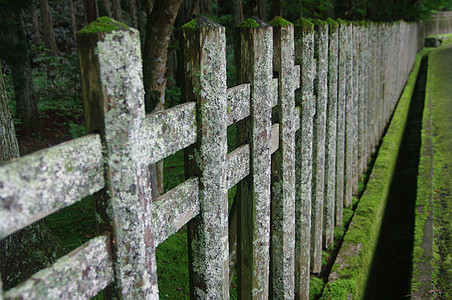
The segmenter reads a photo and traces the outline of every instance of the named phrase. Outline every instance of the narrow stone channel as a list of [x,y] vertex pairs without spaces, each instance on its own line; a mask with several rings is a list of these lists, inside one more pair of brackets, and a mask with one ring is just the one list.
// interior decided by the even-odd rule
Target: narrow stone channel
[[424,56],[416,83],[406,126],[393,179],[390,190],[379,239],[367,285],[365,299],[406,299],[409,293],[412,264],[411,259],[414,232],[414,210],[416,197],[418,168],[421,139],[421,124],[424,105],[427,63],[427,58]]

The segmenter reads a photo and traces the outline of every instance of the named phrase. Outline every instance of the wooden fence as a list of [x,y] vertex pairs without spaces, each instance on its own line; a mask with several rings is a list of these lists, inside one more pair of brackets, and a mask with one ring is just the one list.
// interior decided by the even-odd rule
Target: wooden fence
[[[322,250],[333,242],[334,226],[342,224],[342,207],[352,205],[352,195],[357,193],[358,183],[382,135],[410,72],[417,51],[421,25],[414,23],[360,23],[299,20],[293,25],[281,19],[274,19],[271,26],[257,19],[251,19],[236,29],[235,49],[238,86],[226,88],[225,29],[212,21],[200,17],[184,26],[182,46],[185,70],[184,104],[148,115],[144,114],[141,54],[138,31],[104,18],[108,26],[90,25],[78,34],[78,43],[87,129],[91,134],[15,160],[0,167],[0,239],[56,211],[73,204],[83,197],[96,193],[96,213],[103,223],[105,233],[93,239],[19,285],[1,294],[0,298],[51,299],[79,299],[92,297],[114,281],[110,296],[131,299],[158,299],[155,251],[157,246],[188,222],[189,228],[190,285],[192,297],[207,299],[229,299],[229,287],[234,267],[239,271],[238,292],[240,298],[309,298],[309,275],[321,271]],[[185,153],[186,181],[157,199],[151,200],[148,166],[182,149]],[[236,123],[239,129],[237,150],[227,153],[227,127]],[[235,208],[228,216],[228,189],[238,184]]]

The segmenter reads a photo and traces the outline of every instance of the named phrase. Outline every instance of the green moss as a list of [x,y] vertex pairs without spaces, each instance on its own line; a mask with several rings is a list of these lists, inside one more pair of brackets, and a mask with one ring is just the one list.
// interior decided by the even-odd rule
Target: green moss
[[294,22],[295,27],[296,26],[301,27],[303,32],[312,32],[314,29],[314,24],[307,19],[302,17],[298,19]]
[[320,278],[316,277],[312,277],[310,278],[309,287],[309,299],[311,300],[318,299],[318,298],[322,292],[325,282]]
[[331,18],[327,18],[326,21],[327,24],[329,24],[329,33],[332,34],[337,32],[339,25],[340,24]]
[[322,295],[321,299],[325,299],[325,300],[329,299],[334,300],[344,300],[353,299],[356,291],[356,283],[352,280],[346,279],[348,280],[339,280],[329,283],[325,286],[325,290]]
[[114,30],[125,30],[129,28],[128,26],[120,22],[119,22],[107,17],[101,17],[89,24],[79,31],[79,34],[88,34],[98,32],[110,32]]
[[194,19],[184,24],[181,28],[181,29],[188,30],[195,30],[197,27],[196,19]]
[[198,28],[211,28],[220,27],[221,25],[210,19],[205,17],[199,17],[188,22],[183,25],[182,25],[181,29],[191,31],[193,31]]
[[292,25],[292,23],[279,16],[277,16],[269,22],[270,25],[274,27],[287,27],[288,25]]
[[250,28],[256,27],[260,27],[256,20],[255,20],[252,18],[248,18],[248,19],[244,21],[244,22],[237,26],[237,27]]

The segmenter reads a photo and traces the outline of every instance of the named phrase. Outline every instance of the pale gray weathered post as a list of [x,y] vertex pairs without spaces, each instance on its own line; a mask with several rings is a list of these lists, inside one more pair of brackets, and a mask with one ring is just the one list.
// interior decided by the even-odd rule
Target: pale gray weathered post
[[294,48],[294,25],[277,16],[269,24],[273,26],[273,71],[278,74],[278,87],[279,99],[276,109],[276,118],[272,121],[279,123],[279,148],[272,156],[272,190],[271,211],[272,215],[271,232],[271,276],[270,298],[277,299],[294,299],[295,261],[295,144],[295,111],[295,107]]
[[152,233],[151,193],[149,181],[148,166],[142,164],[141,141],[141,131],[144,118],[144,90],[142,80],[142,68],[139,35],[138,31],[105,17],[97,20],[86,27],[78,34],[78,45],[84,101],[90,108],[97,107],[91,111],[91,118],[103,116],[99,121],[104,123],[107,155],[107,183],[110,197],[107,212],[110,219],[112,231],[112,247],[114,260],[116,293],[118,297],[128,299],[158,299],[157,277],[153,231]]
[[[365,139],[364,139],[366,127],[365,126],[364,109],[365,111],[364,96],[364,76],[363,55],[363,31],[364,27],[362,22],[356,22],[356,29],[357,35],[356,37],[358,46],[356,50],[357,52],[357,81],[358,85],[357,90],[357,119],[358,117],[357,126],[358,133],[357,140],[357,149],[358,153],[357,158],[357,177],[359,181],[363,173],[364,159],[364,147]],[[355,192],[357,195],[357,188]]]
[[316,65],[314,57],[314,25],[304,18],[300,18],[295,23],[295,63],[300,65],[301,72],[300,81],[300,89],[296,95],[297,105],[301,105],[300,129],[296,133],[296,179],[295,230],[296,237],[295,248],[295,299],[309,299],[310,256],[311,216],[312,182],[312,157],[313,129],[313,117],[315,113],[315,102],[313,86],[313,82],[315,75]]
[[342,20],[338,20],[338,79],[338,83],[337,88],[338,92],[337,107],[337,129],[336,152],[336,193],[335,216],[335,222],[336,226],[342,226],[343,216],[344,194],[344,181],[345,149],[345,136],[346,128],[345,124],[346,92],[346,85],[347,71],[346,67],[347,57],[348,31],[346,22]]
[[317,64],[317,75],[314,82],[314,87],[316,98],[316,113],[314,117],[313,154],[313,183],[311,222],[311,271],[318,274],[321,270],[323,225],[324,180],[325,158],[325,141],[326,119],[326,111],[328,90],[327,87],[328,63],[328,24],[320,20],[315,20],[314,23],[315,28],[314,33],[314,53]]
[[199,192],[200,214],[189,223],[189,242],[190,292],[192,298],[201,299],[229,299],[229,255],[228,232],[228,202],[227,193],[228,189],[227,168],[227,108],[226,87],[225,28],[206,18],[198,18],[188,23],[182,27],[183,43],[182,47],[184,60],[183,65],[185,69],[185,92],[184,99],[189,100],[195,100],[197,104],[197,143],[187,151],[186,177],[199,176]]
[[238,83],[251,83],[250,118],[245,120],[244,139],[249,141],[251,158],[250,175],[239,183],[238,192],[240,197],[239,218],[240,222],[238,232],[239,247],[238,270],[239,289],[238,294],[240,299],[264,299],[269,297],[269,268],[270,220],[270,192],[271,158],[270,154],[271,144],[271,104],[268,97],[272,92],[271,82],[272,78],[273,36],[272,27],[257,18],[250,18],[236,29],[235,54]]
[[358,114],[359,92],[360,88],[359,65],[359,44],[360,40],[359,23],[357,22],[353,22],[353,40],[352,38],[353,48],[352,50],[353,54],[353,94],[351,108],[351,117],[352,117],[350,126],[352,127],[352,145],[353,143],[352,152],[352,191],[353,195],[358,195],[359,167],[358,169],[359,163],[358,128]]
[[337,120],[337,108],[338,96],[337,92],[338,82],[338,23],[331,19],[326,19],[329,26],[328,59],[328,91],[326,117],[326,138],[325,161],[325,187],[324,210],[324,226],[323,235],[325,248],[328,248],[333,243],[334,239],[336,184],[336,160]]
[[344,206],[349,207],[352,203],[352,196],[353,192],[352,188],[353,178],[353,118],[352,104],[354,95],[353,64],[353,26],[351,22],[348,22],[346,29],[348,38],[347,38],[345,46],[346,52],[346,94],[345,117],[345,157],[344,164],[345,162],[344,171]]

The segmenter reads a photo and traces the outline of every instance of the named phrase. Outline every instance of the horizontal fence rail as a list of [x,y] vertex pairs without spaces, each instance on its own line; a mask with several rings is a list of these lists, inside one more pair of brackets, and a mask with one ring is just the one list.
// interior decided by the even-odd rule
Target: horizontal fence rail
[[[141,54],[138,32],[112,20],[105,21],[116,29],[105,32],[79,32],[78,42],[86,120],[88,132],[97,132],[12,161],[0,167],[0,239],[89,195],[95,195],[97,212],[102,221],[104,232],[22,283],[0,295],[3,299],[80,299],[94,296],[112,282],[109,292],[113,297],[133,299],[157,299],[158,295],[155,248],[186,224],[189,232],[190,281],[191,297],[207,299],[228,299],[230,282],[235,269],[238,275],[238,296],[245,298],[309,298],[309,276],[321,271],[322,251],[333,243],[334,227],[342,225],[342,209],[352,205],[352,197],[358,192],[358,182],[379,142],[409,75],[416,54],[425,35],[452,31],[452,13],[441,13],[422,25],[415,23],[379,23],[332,20],[310,22],[302,18],[292,24],[277,17],[268,24],[258,19],[251,19],[236,29],[235,46],[238,86],[226,88],[225,28],[205,18],[197,19],[182,29],[182,47],[185,71],[182,105],[148,115],[144,113]],[[152,200],[148,166],[181,150],[185,152],[185,181],[165,194]],[[238,129],[236,150],[227,153],[227,127],[236,124]],[[237,185],[237,195],[229,213],[227,192]]]

